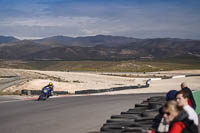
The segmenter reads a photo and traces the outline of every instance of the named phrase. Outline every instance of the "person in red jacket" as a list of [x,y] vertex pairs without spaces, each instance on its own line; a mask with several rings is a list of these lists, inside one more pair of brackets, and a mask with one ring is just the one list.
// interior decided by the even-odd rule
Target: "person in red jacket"
[[170,101],[166,103],[163,108],[164,116],[164,120],[168,123],[170,124],[168,133],[198,133],[198,129],[197,125],[195,125],[193,121],[189,119],[188,118],[188,114],[180,107],[178,105],[176,101]]

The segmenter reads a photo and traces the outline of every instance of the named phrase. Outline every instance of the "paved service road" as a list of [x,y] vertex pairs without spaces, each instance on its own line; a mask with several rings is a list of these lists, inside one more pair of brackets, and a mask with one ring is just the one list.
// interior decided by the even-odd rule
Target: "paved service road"
[[115,114],[119,114],[123,111],[127,111],[129,108],[133,108],[135,103],[140,103],[147,98],[154,95],[163,95],[161,94],[134,94],[132,95],[114,95],[110,96],[106,95],[102,96],[83,96],[69,97],[49,99],[46,101],[16,101],[4,103],[0,103],[0,132],[9,133],[86,133],[90,131],[98,131],[102,125],[111,115]]

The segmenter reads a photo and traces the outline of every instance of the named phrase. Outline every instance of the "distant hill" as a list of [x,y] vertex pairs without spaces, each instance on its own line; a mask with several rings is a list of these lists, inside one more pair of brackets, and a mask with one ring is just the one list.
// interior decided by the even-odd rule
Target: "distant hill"
[[122,46],[121,49],[126,49],[140,51],[140,54],[143,54],[143,56],[150,56],[150,55],[154,57],[166,57],[185,56],[196,56],[200,57],[200,40],[179,39],[176,38],[157,38],[153,39],[145,39],[139,42],[132,43],[125,46]]
[[0,44],[3,43],[7,43],[14,42],[18,41],[18,39],[14,37],[10,36],[0,36]]
[[23,40],[21,41],[14,42],[12,43],[7,43],[9,44],[5,45],[6,44],[0,45],[0,59],[25,59],[23,58],[27,56],[27,59],[30,54],[37,53],[39,51],[46,50],[44,49],[49,49],[52,47],[48,46],[40,45],[36,43],[35,43],[32,41],[27,40]]
[[[130,38],[126,37],[116,36],[96,35],[98,36],[78,37],[75,38],[63,36],[57,36],[36,40],[20,40],[5,42],[0,45],[0,59],[11,59],[34,60],[94,60],[107,60],[112,59],[116,60],[121,59],[150,58],[159,58],[187,56],[200,57],[200,40],[195,40],[172,38],[165,38],[143,39]],[[0,42],[3,42],[3,39],[0,38]]]
[[68,46],[84,46],[82,47],[91,46],[101,45],[110,46],[117,46],[126,45],[126,44],[140,40],[141,39],[137,39],[128,37],[117,36],[105,35],[98,35],[94,36],[80,37],[72,38],[74,37],[60,36],[55,36],[42,39],[34,40],[34,42],[42,44],[47,44],[51,45],[54,44]]

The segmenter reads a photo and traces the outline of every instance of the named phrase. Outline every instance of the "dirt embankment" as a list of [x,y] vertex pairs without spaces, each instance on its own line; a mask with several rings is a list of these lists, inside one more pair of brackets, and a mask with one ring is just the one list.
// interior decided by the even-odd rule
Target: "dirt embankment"
[[[148,77],[148,75],[171,75],[197,74],[198,72],[200,75],[200,70],[178,71],[163,72],[151,73],[145,73],[146,77],[142,78],[138,78],[130,75],[134,73],[125,73],[131,76],[126,76],[114,75],[116,76],[103,75],[107,73],[97,73],[75,72],[70,72],[48,71],[25,70],[13,69],[0,69],[0,81],[5,80],[5,76],[14,76],[19,77],[25,79],[24,81],[19,83],[15,83],[4,90],[10,92],[19,91],[23,89],[32,90],[39,90],[50,82],[53,82],[55,87],[55,91],[67,91],[73,93],[78,90],[97,89],[107,89],[117,87],[135,86],[139,84],[143,85]],[[188,77],[186,78],[169,79],[161,80],[152,80],[150,87],[141,89],[129,90],[120,91],[104,93],[102,94],[120,94],[141,93],[162,92],[166,92],[172,89],[180,90],[180,82],[187,82],[190,88],[195,90],[200,89],[200,77]],[[141,77],[145,74],[144,73],[133,74]]]

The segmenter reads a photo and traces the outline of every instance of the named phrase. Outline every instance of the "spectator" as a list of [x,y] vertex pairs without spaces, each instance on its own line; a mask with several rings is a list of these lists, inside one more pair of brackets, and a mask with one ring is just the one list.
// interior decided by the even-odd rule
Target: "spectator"
[[175,100],[176,100],[176,96],[177,92],[176,90],[170,90],[166,95],[166,101]]
[[[169,124],[164,121],[163,112],[162,110],[164,109],[162,107],[161,110],[158,112],[160,112],[158,116],[156,117],[157,119],[155,123],[156,124],[152,126],[154,126],[154,129],[156,129],[156,132],[161,133],[167,133],[169,129]],[[177,91],[175,90],[170,90],[166,95],[166,101],[176,100],[176,95]]]
[[182,82],[181,85],[181,89],[187,91],[188,95],[189,93],[188,103],[195,111],[196,108],[196,104],[194,99],[192,93],[191,89],[186,86],[188,85],[184,82]]
[[169,129],[168,133],[198,133],[198,128],[194,123],[192,120],[188,119],[188,114],[184,111],[183,110],[180,106],[178,106],[177,102],[173,100],[169,101],[164,105],[163,110],[164,114],[164,118],[165,122],[169,124]]
[[197,126],[198,124],[198,117],[195,111],[192,107],[188,105],[189,94],[187,90],[179,90],[181,91],[177,92],[176,99],[177,102],[179,107],[182,107],[187,113],[189,117],[188,117],[191,121],[192,119]]

